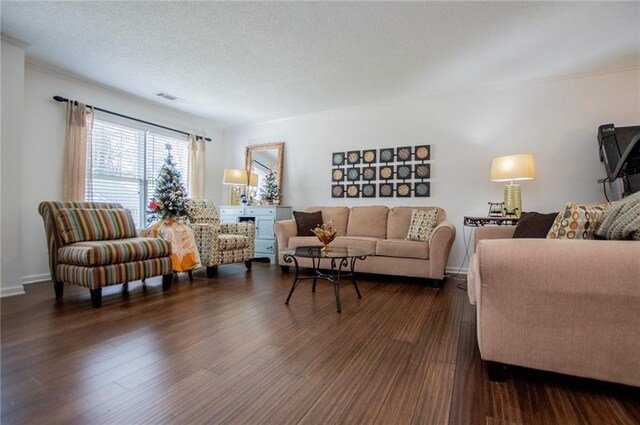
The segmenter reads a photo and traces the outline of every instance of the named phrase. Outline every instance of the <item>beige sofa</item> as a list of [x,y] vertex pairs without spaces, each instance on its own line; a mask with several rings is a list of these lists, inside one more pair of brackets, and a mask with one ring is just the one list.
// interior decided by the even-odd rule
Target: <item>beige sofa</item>
[[[455,227],[447,220],[445,210],[439,209],[438,223],[428,242],[422,242],[405,240],[409,228],[412,209],[429,209],[434,207],[408,207],[363,206],[359,207],[308,207],[307,212],[321,211],[324,222],[333,221],[334,226],[342,231],[330,246],[341,247],[345,246],[367,248],[376,255],[370,256],[365,260],[356,262],[355,271],[359,272],[427,278],[433,286],[440,286],[444,277],[447,261],[455,236]],[[279,253],[279,263],[284,271],[288,271],[288,266],[284,266],[283,251],[302,246],[322,246],[315,236],[297,236],[296,220],[276,221],[275,228]],[[311,266],[311,260],[303,258],[298,260],[301,267]],[[326,259],[327,263],[320,265],[330,268]]]
[[490,379],[503,380],[507,378],[505,365],[515,365],[636,386],[640,386],[640,244],[636,241],[510,239],[516,227],[485,227],[476,229],[476,252],[471,259],[468,276],[468,293],[471,303],[477,305],[477,336],[482,359],[486,361]]

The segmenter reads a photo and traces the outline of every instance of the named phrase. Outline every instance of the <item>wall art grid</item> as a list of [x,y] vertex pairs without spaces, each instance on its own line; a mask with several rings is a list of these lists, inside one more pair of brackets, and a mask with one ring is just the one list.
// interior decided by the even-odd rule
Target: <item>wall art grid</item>
[[343,152],[336,152],[332,154],[331,187],[331,198],[346,198],[403,197],[430,197],[431,157],[431,145],[419,145],[417,146],[405,146],[394,148],[355,150]]

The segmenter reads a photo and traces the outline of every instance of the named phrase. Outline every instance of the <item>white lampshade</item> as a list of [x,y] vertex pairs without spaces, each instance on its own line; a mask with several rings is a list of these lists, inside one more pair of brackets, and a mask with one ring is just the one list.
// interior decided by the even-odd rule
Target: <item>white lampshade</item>
[[224,172],[223,184],[228,185],[236,185],[247,186],[247,171],[244,169],[225,169]]
[[535,165],[533,155],[529,154],[518,154],[494,158],[492,163],[491,176],[491,181],[504,181],[527,180],[535,178]]

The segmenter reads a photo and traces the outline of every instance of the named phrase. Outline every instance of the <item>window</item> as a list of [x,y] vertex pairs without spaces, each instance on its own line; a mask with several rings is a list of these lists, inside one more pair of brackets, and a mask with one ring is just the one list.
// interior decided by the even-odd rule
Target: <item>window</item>
[[85,200],[89,201],[104,202],[115,202],[130,210],[137,227],[142,228],[147,225],[147,207],[154,192],[156,178],[167,154],[166,145],[171,144],[171,152],[178,169],[182,174],[182,182],[186,187],[188,180],[188,150],[186,138],[178,138],[101,119],[94,119],[92,136],[92,148],[89,153]]

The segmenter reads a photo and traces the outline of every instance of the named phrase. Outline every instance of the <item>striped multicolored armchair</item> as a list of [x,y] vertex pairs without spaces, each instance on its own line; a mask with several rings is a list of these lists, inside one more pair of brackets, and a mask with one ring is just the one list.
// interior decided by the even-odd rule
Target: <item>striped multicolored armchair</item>
[[48,243],[50,271],[57,300],[62,297],[64,284],[73,284],[89,288],[93,307],[101,307],[103,287],[163,275],[163,289],[168,289],[172,282],[171,245],[162,239],[137,237],[135,225],[129,211],[114,203],[64,202],[47,201],[40,204],[38,210],[44,221]]
[[232,263],[245,262],[247,269],[251,269],[251,261],[254,256],[255,248],[255,230],[254,223],[250,221],[230,224],[220,224],[217,210],[215,205],[212,201],[205,199],[189,199],[187,203],[191,210],[191,220],[190,225],[193,229],[202,264],[207,267],[207,277],[213,277],[217,270],[217,266]]

